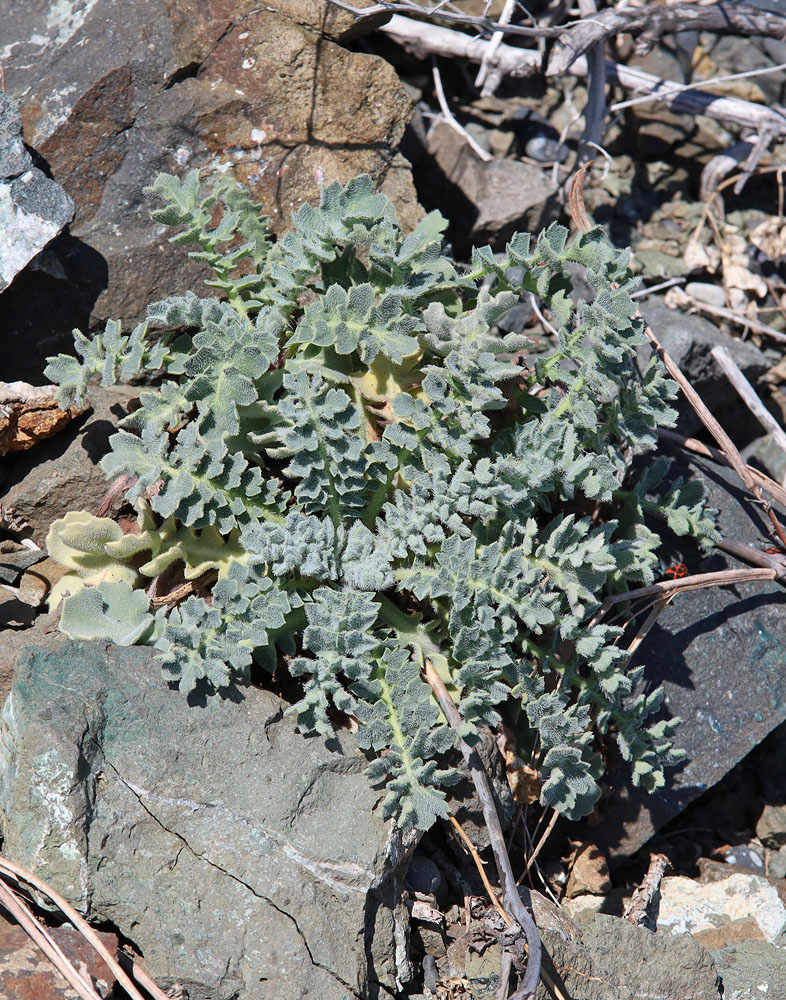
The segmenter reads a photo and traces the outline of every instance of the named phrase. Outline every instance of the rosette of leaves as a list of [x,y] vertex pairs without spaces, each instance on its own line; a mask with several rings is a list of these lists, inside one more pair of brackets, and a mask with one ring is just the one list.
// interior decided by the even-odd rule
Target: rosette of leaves
[[[390,203],[365,176],[323,189],[319,208],[307,204],[293,215],[294,229],[275,243],[248,194],[228,183],[205,196],[195,170],[181,180],[161,174],[149,191],[164,203],[152,217],[179,230],[172,241],[197,246],[190,255],[211,267],[219,297],[177,296],[150,305],[148,319],[127,334],[113,321],[93,340],[76,332],[76,357],[60,355],[47,368],[62,407],[79,400],[94,377],[105,385],[143,375],[156,386],[140,390],[140,407],[124,419],[102,464],[108,476],[134,477],[128,499],[140,508],[140,531],[130,536],[83,518],[57,529],[52,555],[68,563],[68,547],[90,551],[106,578],[73,574],[63,604],[63,628],[73,634],[154,643],[168,677],[187,690],[203,680],[216,687],[248,680],[253,664],[268,670],[285,663],[303,691],[294,709],[304,730],[328,731],[342,715],[355,717],[359,745],[371,755],[370,778],[387,784],[386,812],[422,829],[447,812],[444,788],[458,777],[449,763],[453,738],[420,673],[428,658],[458,701],[468,741],[506,716],[515,726],[522,752],[538,750],[542,802],[573,818],[588,813],[599,795],[598,736],[615,737],[639,784],[656,788],[673,753],[671,723],[650,724],[661,695],[633,696],[642,668],[629,671],[618,628],[590,621],[604,595],[654,580],[659,539],[643,520],[660,502],[632,469],[631,458],[654,448],[656,428],[675,419],[669,402],[676,390],[653,357],[642,375],[634,360],[646,341],[635,312],[628,258],[595,229],[569,242],[564,227],[512,238],[503,255],[477,249],[468,273],[460,273],[443,250],[444,218],[432,212],[408,235],[401,234]],[[555,349],[529,359],[525,336],[501,333],[498,323],[522,296],[536,295],[559,327]],[[697,495],[683,487],[660,505],[671,528],[709,543],[715,530]],[[216,581],[169,608],[148,606],[149,578],[190,580],[208,565]],[[591,301],[570,297],[577,268],[592,290]]]

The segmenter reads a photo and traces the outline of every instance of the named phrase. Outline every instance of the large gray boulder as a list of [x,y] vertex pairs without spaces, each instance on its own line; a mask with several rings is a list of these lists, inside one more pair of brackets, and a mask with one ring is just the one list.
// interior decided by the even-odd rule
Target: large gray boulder
[[33,165],[33,160],[23,143],[22,120],[16,103],[4,93],[0,92],[0,293],[8,287],[14,278],[73,218],[75,209],[74,203],[61,187]]
[[147,969],[165,988],[179,981],[193,1000],[288,1000],[306,996],[329,1000],[375,996],[396,989],[395,938],[405,940],[390,904],[398,895],[389,854],[390,828],[373,809],[379,797],[363,774],[366,761],[350,739],[308,739],[297,733],[281,699],[266,690],[246,689],[188,698],[166,684],[149,648],[114,648],[102,642],[76,643],[51,634],[18,653],[12,691],[5,704],[0,735],[0,803],[5,853],[52,884],[92,921],[109,921],[141,949]]

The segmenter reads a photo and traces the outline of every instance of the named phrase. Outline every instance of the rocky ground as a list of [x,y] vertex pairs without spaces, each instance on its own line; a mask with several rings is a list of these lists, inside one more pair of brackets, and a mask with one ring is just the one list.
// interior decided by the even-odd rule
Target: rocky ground
[[[58,411],[42,377],[46,356],[71,347],[71,329],[97,332],[109,317],[136,323],[149,300],[198,286],[203,274],[149,219],[141,189],[161,170],[233,176],[249,186],[281,233],[292,208],[317,197],[320,182],[368,171],[408,225],[435,207],[450,219],[449,238],[459,261],[479,242],[499,248],[513,231],[570,220],[564,190],[583,134],[588,85],[579,75],[505,77],[484,97],[475,84],[477,62],[440,55],[439,91],[427,49],[399,44],[384,15],[362,22],[321,2],[282,0],[268,5],[104,0],[43,6],[22,0],[6,11],[0,56],[5,81],[0,103],[0,295],[5,383],[0,383],[0,583],[0,700],[6,700],[0,733],[0,810],[5,854],[52,883],[116,945],[128,945],[172,997],[253,1000],[425,997],[490,999],[497,992],[502,928],[468,855],[446,831],[433,831],[415,848],[398,842],[375,812],[360,755],[349,746],[304,742],[273,691],[187,703],[168,698],[149,650],[67,642],[46,610],[46,596],[62,571],[41,548],[50,523],[72,509],[96,509],[107,487],[98,462],[137,389],[93,387],[86,410]],[[679,741],[689,754],[663,791],[646,800],[631,793],[621,768],[590,821],[555,827],[526,876],[553,977],[574,998],[786,998],[786,601],[780,583],[697,590],[670,603],[640,649],[650,683],[666,685],[668,713],[684,718]],[[786,222],[782,214],[786,140],[772,137],[740,191],[730,182],[757,141],[751,127],[632,100],[631,90],[611,84],[601,146],[582,188],[585,209],[618,246],[632,246],[642,314],[750,463],[784,485],[786,451],[739,400],[711,352],[725,346],[780,427],[786,413]],[[686,31],[667,35],[641,56],[629,34],[614,37],[607,54],[619,64],[685,85],[737,74],[709,88],[760,110],[786,102],[786,40]],[[702,478],[725,537],[760,550],[771,546],[767,521],[730,470],[670,443],[676,470]],[[0,927],[0,979],[6,1000],[74,996],[10,920]],[[516,766],[491,743],[485,748],[519,872],[542,831]],[[728,552],[700,553],[674,541],[663,552],[663,572],[706,572],[742,565]],[[67,927],[57,927],[56,938],[75,963],[86,963],[99,997],[125,995]],[[668,858],[669,870],[639,923],[623,917],[654,853]],[[504,321],[546,348],[552,330],[533,302],[521,302]],[[469,787],[455,797],[456,812],[481,852],[488,842]],[[711,442],[687,405],[678,431]],[[485,5],[462,3],[455,9],[476,16]],[[444,101],[463,132],[445,121]]]

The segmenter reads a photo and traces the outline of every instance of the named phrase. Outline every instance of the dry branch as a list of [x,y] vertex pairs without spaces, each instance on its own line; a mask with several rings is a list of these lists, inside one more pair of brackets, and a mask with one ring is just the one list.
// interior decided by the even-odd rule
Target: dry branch
[[720,344],[712,349],[711,354],[733,386],[736,391],[745,404],[783,452],[786,453],[786,434],[783,429],[766,408],[749,381],[736,364],[727,349]]
[[[690,451],[711,459],[716,462],[730,467],[731,464],[722,452],[705,444],[697,439],[683,436],[673,431],[660,427],[657,432],[659,437],[672,441]],[[761,471],[752,466],[748,465],[746,467],[749,474],[757,483],[759,487],[768,491],[774,499],[786,506],[786,489]]]
[[[541,945],[539,933],[530,912],[521,900],[507,851],[489,780],[478,754],[463,740],[459,738],[459,747],[469,770],[479,798],[498,872],[503,885],[505,907],[524,933],[528,950],[527,968],[522,984],[514,995],[517,1000],[534,998],[541,972]],[[450,694],[432,664],[427,659],[424,666],[425,678],[431,687],[438,703],[451,727],[459,730],[462,724],[462,719]]]
[[[701,114],[728,124],[768,132],[774,137],[786,134],[786,116],[783,112],[736,98],[720,96],[693,87],[664,80],[641,70],[607,61],[606,68],[607,81],[630,91],[655,95],[673,112],[695,116]],[[453,30],[394,14],[389,23],[378,29],[410,52],[421,58],[431,54],[452,58],[464,58],[475,63],[481,63],[490,45],[490,41]],[[537,51],[501,44],[488,59],[488,64],[513,77],[525,77],[541,72],[541,56]],[[568,73],[583,78],[587,76],[587,60],[582,56],[569,65]]]
[[714,306],[690,296],[692,307],[699,311],[725,319],[738,325],[749,329],[755,333],[759,333],[779,342],[786,342],[786,333],[776,330],[770,326],[748,316],[723,307]]
[[748,471],[748,467],[728,435],[706,406],[674,361],[658,341],[651,329],[645,325],[645,333],[653,344],[659,357],[672,377],[679,385],[688,401],[708,431],[712,434],[721,450],[750,493],[758,500],[770,520],[782,546],[786,549],[786,534],[769,502],[763,495],[755,479]]
[[623,33],[640,36],[635,50],[642,55],[663,35],[687,31],[709,31],[720,34],[752,35],[786,39],[786,16],[769,11],[764,11],[746,4],[716,3],[709,4],[671,4],[660,6],[646,4],[642,7],[610,8],[567,28],[557,41],[549,59],[548,76],[564,73],[576,59],[612,36]]
[[645,923],[648,909],[659,887],[664,874],[670,865],[669,859],[665,855],[659,854],[652,854],[647,872],[640,886],[635,890],[630,904],[624,914],[624,918],[634,924],[641,925]]

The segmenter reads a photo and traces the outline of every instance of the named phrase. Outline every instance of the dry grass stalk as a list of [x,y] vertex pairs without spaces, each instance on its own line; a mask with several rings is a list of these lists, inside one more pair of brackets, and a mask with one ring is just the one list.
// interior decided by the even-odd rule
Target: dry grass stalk
[[[0,875],[11,878],[19,883],[26,883],[46,895],[101,957],[124,990],[132,1000],[145,1000],[134,984],[105,946],[98,935],[66,900],[47,883],[32,873],[4,857],[0,857]],[[170,1000],[154,983],[154,991],[145,984],[145,988],[158,1000]],[[11,891],[0,877],[0,894]],[[42,926],[30,914],[30,918],[38,927]]]
[[782,545],[786,550],[786,535],[769,502],[763,495],[754,478],[749,474],[747,465],[728,435],[708,409],[682,372],[658,341],[655,335],[649,327],[645,326],[645,331],[671,376],[677,381],[697,415],[708,430],[713,435],[721,450],[744,484],[762,506],[770,520]]
[[[722,452],[705,444],[697,439],[683,436],[671,430],[659,428],[657,433],[660,437],[678,444],[688,450],[700,455],[731,468],[731,464]],[[760,488],[767,490],[775,500],[786,505],[786,489],[764,473],[752,466],[747,465],[748,474],[756,481]]]
[[727,349],[720,344],[712,349],[711,354],[748,408],[781,449],[786,453],[786,433],[766,408],[749,381],[736,364]]

